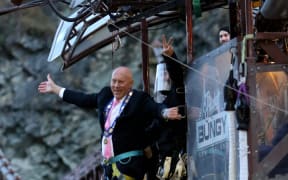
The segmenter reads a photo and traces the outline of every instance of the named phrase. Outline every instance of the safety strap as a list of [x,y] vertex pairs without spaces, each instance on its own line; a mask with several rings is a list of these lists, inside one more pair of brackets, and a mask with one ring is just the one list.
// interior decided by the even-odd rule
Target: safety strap
[[108,160],[104,160],[104,163],[107,164],[111,164],[122,160],[126,158],[137,156],[141,156],[144,155],[143,150],[133,150],[135,151],[130,151],[123,153],[120,154],[116,156],[109,158]]

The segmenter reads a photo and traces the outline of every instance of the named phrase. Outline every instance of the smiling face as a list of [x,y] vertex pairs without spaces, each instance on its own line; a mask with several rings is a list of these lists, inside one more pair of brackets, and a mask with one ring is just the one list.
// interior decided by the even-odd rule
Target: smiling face
[[219,32],[219,40],[220,44],[222,44],[229,41],[230,39],[230,33],[226,31],[222,30]]
[[111,80],[110,84],[112,92],[114,96],[117,100],[119,100],[129,93],[128,92],[132,89],[133,84],[133,80],[132,73],[129,68],[125,67],[118,67],[113,71]]

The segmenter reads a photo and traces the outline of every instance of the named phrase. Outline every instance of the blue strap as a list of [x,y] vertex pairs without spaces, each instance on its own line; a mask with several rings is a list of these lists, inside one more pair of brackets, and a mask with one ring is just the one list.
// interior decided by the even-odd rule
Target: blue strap
[[129,157],[140,156],[142,156],[144,154],[143,151],[144,150],[133,150],[135,151],[130,151],[123,153],[120,154],[114,157],[112,157],[106,162],[110,164],[113,163],[114,163]]

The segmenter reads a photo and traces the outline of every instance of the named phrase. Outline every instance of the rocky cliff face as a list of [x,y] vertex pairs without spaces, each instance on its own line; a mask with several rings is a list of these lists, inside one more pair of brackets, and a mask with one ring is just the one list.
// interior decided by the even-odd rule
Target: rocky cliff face
[[[141,75],[141,43],[139,39],[130,37],[126,38],[121,49],[112,54],[111,47],[104,48],[72,66],[63,72],[61,70],[62,60],[49,63],[46,61],[53,38],[59,21],[47,7],[23,10],[0,17],[0,106],[1,110],[0,117],[0,148],[11,162],[13,166],[24,180],[50,180],[60,179],[78,164],[88,155],[99,149],[100,128],[97,119],[97,111],[81,109],[63,102],[56,95],[42,95],[37,92],[37,87],[40,82],[46,79],[47,74],[50,73],[54,80],[59,84],[69,88],[83,90],[89,92],[95,92],[105,85],[109,84],[111,70],[118,65],[127,65],[131,67],[135,75],[135,88],[142,88]],[[227,13],[222,9],[211,15],[205,14],[194,23],[195,35],[195,51],[199,55],[204,53],[218,45],[216,33],[222,21],[227,22]],[[183,62],[185,62],[185,23],[176,23],[151,31],[149,35],[151,42],[156,38],[160,38],[161,34],[174,37],[176,51]],[[151,48],[151,68],[155,61]],[[222,12],[218,16],[219,21],[215,22],[218,12]],[[151,79],[153,79],[153,70],[151,70]],[[139,33],[134,35],[139,38]],[[208,21],[212,15],[213,19]]]

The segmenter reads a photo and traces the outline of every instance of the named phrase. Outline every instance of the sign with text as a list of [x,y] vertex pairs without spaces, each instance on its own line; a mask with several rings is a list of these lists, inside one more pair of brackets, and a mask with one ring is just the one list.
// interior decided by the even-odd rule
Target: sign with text
[[235,121],[231,115],[231,112],[226,112],[224,109],[225,105],[224,96],[224,86],[229,76],[231,64],[231,62],[237,62],[237,60],[232,61],[232,49],[236,47],[236,40],[231,40],[220,47],[199,58],[195,59],[191,65],[191,71],[189,71],[186,80],[186,84],[187,92],[186,96],[188,120],[188,150],[191,161],[187,163],[192,170],[193,174],[188,176],[196,180],[227,180],[231,177],[229,173],[236,168],[234,157],[230,158],[233,155],[231,149],[237,149],[231,141],[232,127],[230,130],[231,123]]
[[222,112],[215,115],[199,121],[196,124],[196,130],[197,134],[196,135],[197,149],[201,149],[226,140],[224,139],[227,139],[227,126],[226,128],[227,117],[226,112]]

